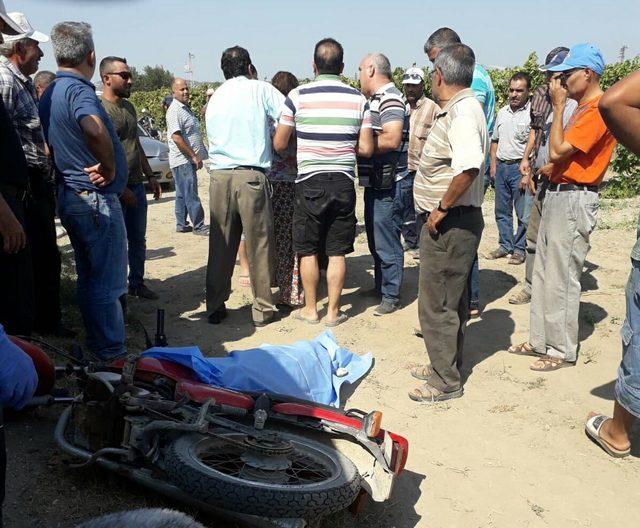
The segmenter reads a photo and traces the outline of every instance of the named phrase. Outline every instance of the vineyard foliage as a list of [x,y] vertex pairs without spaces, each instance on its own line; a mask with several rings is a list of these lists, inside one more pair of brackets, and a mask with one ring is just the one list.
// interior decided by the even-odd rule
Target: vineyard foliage
[[[618,146],[610,168],[618,175],[609,181],[606,193],[612,197],[628,196],[640,193],[640,158],[632,154],[622,146]],[[528,73],[532,80],[532,89],[544,83],[544,75],[541,71],[538,57],[535,52],[530,54],[524,64],[520,66],[488,70],[494,86],[496,97],[496,110],[507,104],[507,91],[510,77],[516,72],[521,71]],[[135,91],[131,96],[131,101],[135,106],[139,114],[145,109],[153,116],[160,129],[165,127],[164,113],[162,107],[162,99],[171,92],[169,88],[150,91]],[[601,86],[605,90],[621,79],[640,68],[640,56],[627,60],[607,65],[601,79]],[[216,88],[221,83],[212,83],[207,85],[201,84],[191,87],[191,107],[198,117],[201,109],[206,101],[206,90],[210,87]],[[393,72],[392,77],[394,82],[401,90],[404,68],[398,67]],[[425,95],[431,96],[429,69],[424,67],[425,77]],[[357,79],[342,77],[343,81],[356,88],[360,87]],[[301,83],[309,82],[310,79],[301,79]]]

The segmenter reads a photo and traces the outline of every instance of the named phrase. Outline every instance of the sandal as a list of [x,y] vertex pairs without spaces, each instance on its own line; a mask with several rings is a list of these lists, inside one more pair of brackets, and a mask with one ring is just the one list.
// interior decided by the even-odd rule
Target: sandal
[[585,432],[589,438],[597,444],[607,453],[611,456],[617,458],[624,458],[630,454],[630,447],[625,450],[620,450],[614,447],[600,436],[600,431],[603,425],[606,421],[611,419],[610,417],[596,414],[589,417],[585,424]]
[[568,362],[562,359],[546,355],[542,355],[539,359],[530,366],[530,370],[538,372],[549,372],[561,369],[562,368],[573,366],[576,363]]
[[309,319],[301,315],[301,311],[300,309],[293,311],[292,317],[297,320],[305,322],[312,325],[316,325],[320,323],[319,319]]
[[417,366],[410,369],[411,376],[417,379],[424,381],[428,380],[433,373],[432,369],[430,365],[425,365],[421,366]]
[[507,352],[517,355],[538,357],[544,355],[537,352],[535,350],[528,342],[524,342],[519,344],[510,346]]
[[238,284],[242,287],[250,287],[251,283],[249,275],[239,275],[238,278]]
[[341,324],[347,320],[348,319],[348,315],[344,312],[340,312],[336,320],[332,321],[329,321],[325,322],[324,326],[327,327],[331,327],[329,328],[335,327]]
[[424,385],[409,392],[409,397],[414,401],[425,403],[435,403],[461,397],[463,394],[463,389],[461,388],[451,392],[444,392],[427,383],[424,384]]

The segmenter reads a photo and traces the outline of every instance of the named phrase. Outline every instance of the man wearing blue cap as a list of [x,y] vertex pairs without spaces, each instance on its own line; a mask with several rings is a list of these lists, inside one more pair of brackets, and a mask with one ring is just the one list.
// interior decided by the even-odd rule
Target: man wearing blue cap
[[[578,345],[578,315],[581,289],[580,282],[583,265],[590,247],[589,238],[596,224],[599,205],[598,190],[611,158],[616,142],[600,115],[598,104],[603,93],[599,83],[605,64],[599,49],[590,43],[573,46],[562,63],[547,69],[561,74],[551,80],[549,88],[553,109],[553,117],[549,139],[550,182],[546,194],[539,230],[533,276],[529,341],[510,348],[510,352],[523,355],[535,355],[538,359],[530,367],[533,371],[546,372],[576,364]],[[564,131],[563,116],[568,97],[579,102]]]

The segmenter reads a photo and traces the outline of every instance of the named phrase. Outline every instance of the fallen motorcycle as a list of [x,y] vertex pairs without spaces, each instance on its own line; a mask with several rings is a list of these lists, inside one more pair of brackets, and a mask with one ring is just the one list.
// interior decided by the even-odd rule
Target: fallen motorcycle
[[[62,451],[82,461],[75,467],[86,467],[96,464],[170,497],[208,511],[224,511],[267,518],[316,520],[334,512],[357,506],[367,494],[375,501],[385,501],[390,497],[396,477],[403,471],[408,453],[407,439],[381,428],[381,413],[377,411],[366,413],[356,409],[343,410],[275,394],[242,393],[197,382],[192,371],[174,363],[133,354],[108,364],[94,363],[40,341],[13,338],[34,360],[39,372],[41,384],[35,403],[67,403],[55,429],[55,440]],[[53,395],[54,377],[63,377],[75,387],[68,396]],[[55,367],[45,351],[66,358],[67,367]]]

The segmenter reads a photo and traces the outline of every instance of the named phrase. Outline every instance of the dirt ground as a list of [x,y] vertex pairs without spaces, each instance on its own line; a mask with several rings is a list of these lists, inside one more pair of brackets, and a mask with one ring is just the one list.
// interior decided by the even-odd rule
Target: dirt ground
[[[484,310],[481,318],[469,323],[465,348],[465,397],[435,406],[415,404],[405,395],[414,384],[408,368],[425,360],[424,343],[411,332],[417,322],[417,264],[407,256],[402,297],[403,309],[383,318],[373,317],[375,301],[360,294],[372,286],[372,261],[368,254],[363,225],[359,223],[356,252],[347,259],[348,273],[343,303],[351,318],[334,331],[339,343],[357,353],[374,352],[375,366],[348,401],[348,406],[384,411],[383,426],[407,437],[411,443],[407,470],[398,481],[393,498],[384,504],[370,504],[357,519],[342,513],[324,521],[327,528],[366,527],[402,528],[623,527],[636,525],[640,512],[640,435],[637,427],[631,458],[612,460],[584,436],[583,423],[588,410],[611,412],[616,371],[620,356],[619,330],[624,319],[624,288],[629,270],[629,253],[635,238],[635,222],[640,200],[604,202],[584,273],[580,317],[581,352],[576,367],[542,375],[528,370],[532,360],[507,354],[508,345],[528,339],[529,306],[510,306],[506,300],[522,280],[525,267],[481,259],[481,299]],[[231,350],[255,347],[262,343],[285,344],[315,336],[320,329],[288,318],[258,330],[250,324],[250,290],[238,286],[235,277],[228,318],[222,325],[210,326],[204,318],[203,293],[208,239],[174,232],[173,193],[166,193],[159,203],[149,202],[147,284],[161,295],[158,302],[130,300],[130,312],[153,330],[156,306],[167,311],[167,333],[171,345],[198,344],[205,354],[220,356]],[[52,433],[59,409],[40,409],[15,418],[7,426],[9,458],[8,494],[5,506],[6,528],[67,528],[97,514],[144,506],[182,507],[99,470],[72,470],[54,446]],[[481,244],[481,254],[496,247],[497,234],[490,195],[484,207],[486,227]],[[128,321],[129,347],[135,348],[143,345],[139,326]],[[208,177],[201,173],[200,192],[207,211]],[[209,527],[233,526],[223,521],[199,517]]]

